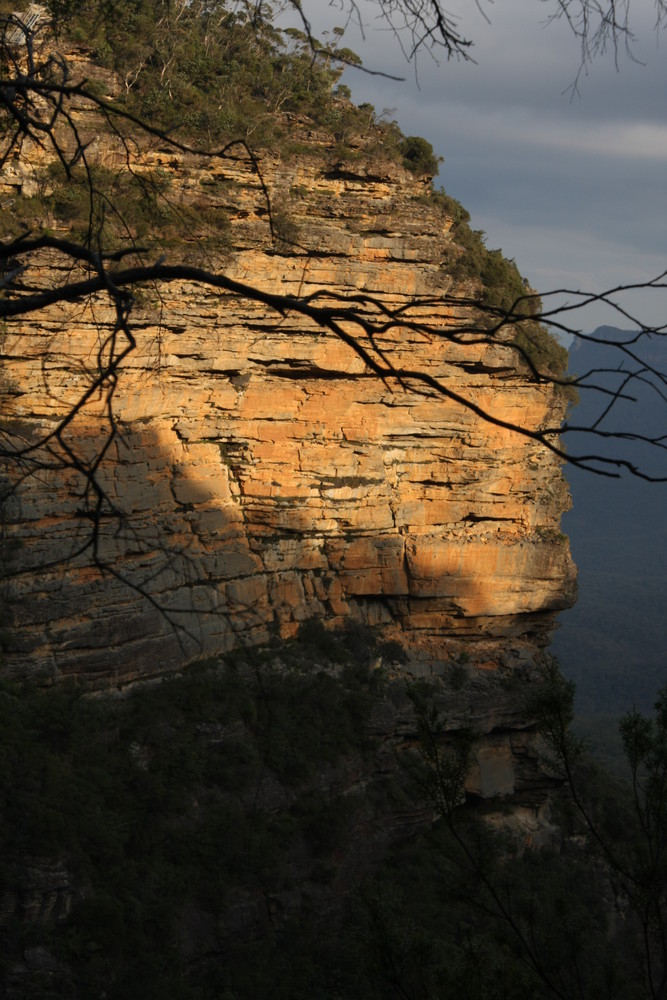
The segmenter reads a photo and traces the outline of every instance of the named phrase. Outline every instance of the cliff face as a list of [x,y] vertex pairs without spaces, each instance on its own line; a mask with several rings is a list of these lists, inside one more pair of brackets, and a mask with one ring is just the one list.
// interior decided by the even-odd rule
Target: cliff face
[[[138,157],[134,168],[165,178],[171,199],[229,219],[223,247],[206,248],[208,267],[271,293],[332,297],[357,291],[380,301],[384,308],[413,308],[407,315],[442,333],[428,336],[404,324],[379,335],[377,345],[396,366],[422,371],[442,382],[447,394],[379,379],[343,341],[302,316],[190,282],[141,288],[135,308],[137,345],[124,362],[112,401],[118,432],[99,467],[98,480],[121,515],[100,518],[94,547],[81,478],[55,464],[26,479],[5,506],[6,534],[21,544],[11,554],[16,668],[123,681],[179,667],[192,659],[294,633],[300,622],[314,615],[338,624],[349,616],[385,626],[389,635],[448,659],[465,652],[474,663],[508,664],[548,642],[555,611],[571,604],[575,571],[558,525],[568,497],[557,458],[529,439],[486,421],[456,400],[461,397],[503,421],[534,427],[557,426],[565,408],[561,397],[520,372],[511,348],[449,337],[470,312],[437,299],[457,290],[444,264],[451,249],[450,221],[425,198],[426,182],[396,164],[363,158],[337,162],[333,151],[286,161],[270,154],[261,158],[261,178],[273,198],[276,238],[272,238],[260,177],[247,157],[204,162],[158,145]],[[2,343],[3,412],[26,441],[40,438],[87,389],[113,316],[102,298],[60,306],[8,324]],[[64,434],[78,456],[95,455],[106,431],[103,400],[91,398]],[[29,194],[36,183],[24,148],[21,162],[7,170],[4,184]],[[99,135],[91,147],[108,168],[122,162],[123,151]],[[315,150],[323,140],[295,122],[301,139]],[[62,277],[62,262],[43,261]]]
[[[564,411],[564,399],[520,370],[510,346],[460,331],[475,315],[460,297],[474,290],[450,276],[457,254],[446,215],[429,196],[429,183],[359,143],[340,160],[330,139],[292,120],[299,159],[262,155],[259,172],[247,154],[202,160],[159,144],[142,150],[104,133],[83,101],[72,113],[89,154],[110,177],[131,170],[157,185],[170,212],[210,220],[205,244],[195,225],[172,253],[263,292],[253,297],[184,280],[135,288],[131,317],[135,344],[104,393],[91,389],[110,356],[126,345],[109,300],[101,295],[52,306],[9,322],[0,334],[1,447],[22,451],[3,467],[2,593],[15,641],[2,666],[13,673],[76,678],[104,690],[178,670],[194,660],[292,635],[312,616],[337,627],[354,620],[377,626],[407,649],[385,672],[374,669],[385,646],[348,645],[345,667],[322,646],[236,653],[198,695],[196,670],[171,683],[194,684],[192,700],[169,685],[140,686],[137,730],[130,723],[136,699],[80,699],[99,721],[70,725],[67,686],[48,692],[64,699],[58,713],[55,783],[44,806],[82,820],[81,852],[72,831],[45,841],[40,810],[32,845],[17,835],[7,859],[8,887],[0,899],[0,926],[32,928],[30,950],[19,933],[8,951],[17,959],[3,979],[7,996],[26,996],[33,983],[85,981],[88,959],[57,960],[50,932],[81,914],[92,963],[113,936],[86,913],[86,902],[116,898],[134,871],[128,906],[135,914],[138,883],[145,887],[146,913],[163,912],[164,857],[189,858],[180,837],[196,844],[193,879],[170,902],[169,931],[145,951],[182,955],[189,969],[228,963],[230,941],[254,941],[315,913],[330,918],[392,845],[432,822],[433,804],[405,767],[424,735],[412,695],[425,681],[445,748],[470,741],[468,774],[458,791],[525,844],[549,845],[559,838],[548,811],[553,776],[546,774],[528,696],[544,682],[533,660],[549,639],[555,613],[573,601],[574,570],[559,519],[569,500],[557,457],[502,424],[557,428]],[[27,142],[0,176],[0,202],[47,197],[53,180],[45,153]],[[44,253],[22,277],[25,291],[87,277],[64,255]],[[272,304],[270,295],[305,297],[332,310],[340,337],[303,313]],[[344,338],[351,336],[378,359],[440,383],[440,393],[412,376],[381,380]],[[183,780],[183,798],[166,796],[158,823],[146,783],[162,788]],[[119,833],[113,868],[96,846],[106,828]],[[109,793],[109,746],[119,758],[119,800]],[[19,717],[23,696],[2,703],[8,718]],[[281,843],[273,871],[261,844]],[[37,789],[50,769],[31,758]],[[147,826],[153,838],[136,843],[129,831]],[[101,869],[82,863],[91,841]],[[30,716],[23,732],[40,733]],[[54,739],[47,716],[43,742]]]

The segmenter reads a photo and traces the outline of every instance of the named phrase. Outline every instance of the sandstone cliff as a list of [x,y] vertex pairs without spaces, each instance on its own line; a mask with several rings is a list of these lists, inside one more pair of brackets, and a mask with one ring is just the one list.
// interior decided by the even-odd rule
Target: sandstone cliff
[[[5,978],[7,996],[26,996],[28,983],[71,979],[89,966],[78,954],[63,966],[49,949],[50,933],[76,920],[96,967],[107,898],[135,910],[139,882],[151,908],[165,909],[162,865],[172,849],[181,871],[194,844],[192,880],[172,900],[165,941],[148,938],[147,955],[165,945],[188,963],[227,964],[230,940],[262,938],[313,912],[325,920],[394,844],[433,821],[433,804],[404,769],[423,737],[413,702],[414,681],[426,682],[444,747],[471,740],[468,772],[458,791],[529,845],[557,840],[548,805],[554,776],[545,774],[529,696],[543,681],[534,661],[550,636],[556,611],[573,601],[574,570],[559,520],[569,501],[557,456],[502,424],[557,428],[565,399],[519,365],[509,342],[461,330],[477,318],[465,297],[478,289],[454,276],[459,255],[450,217],[430,194],[430,182],[378,151],[377,135],[362,135],[345,151],[299,116],[287,120],[299,153],[263,152],[258,165],[245,153],[208,159],[102,132],[86,101],[74,101],[73,115],[88,154],[108,179],[132,171],[160,190],[153,206],[188,221],[169,257],[184,258],[266,293],[263,300],[187,280],[135,287],[131,315],[135,341],[113,382],[87,395],[118,342],[111,302],[101,295],[52,306],[6,323],[0,342],[3,445],[23,452],[0,470],[5,493],[0,551],[13,643],[2,669],[44,680],[72,677],[102,690],[168,674],[196,660],[233,652],[186,711],[180,684],[198,689],[197,671],[122,700],[81,698],[64,685],[35,700],[47,714],[43,742],[54,753],[15,768],[32,840],[8,838],[8,886],[0,899],[0,925],[30,928],[37,946],[25,949],[20,932],[12,947],[19,958]],[[57,181],[48,155],[27,141],[0,175],[0,198],[9,213],[47,201]],[[323,647],[238,651],[293,634],[311,617],[348,636],[341,626],[360,620],[398,644],[346,646],[344,666]],[[60,253],[42,253],[21,277],[23,293],[88,275]],[[276,309],[271,293],[359,311],[339,321],[342,338],[293,308]],[[348,343],[346,334],[392,365],[439,381],[441,393],[412,377],[380,379]],[[81,217],[70,201],[46,223],[63,238]],[[80,705],[100,712],[100,733],[75,724]],[[2,710],[17,719],[29,700],[9,688]],[[96,848],[108,828],[117,836],[112,865]],[[27,773],[29,790],[53,772],[49,787],[23,801]],[[31,717],[17,744],[27,747],[39,731]],[[118,757],[118,791],[112,795],[110,745]],[[153,808],[151,783],[172,793]],[[273,869],[263,856],[274,842],[281,844]],[[49,828],[50,813],[75,820]],[[95,71],[99,83],[113,89],[111,76]],[[368,319],[377,325],[372,340],[362,330]],[[143,233],[129,225],[126,245]]]
[[[112,402],[118,430],[99,468],[98,479],[122,519],[103,517],[95,549],[86,545],[92,528],[81,479],[53,461],[23,481],[5,507],[6,535],[21,544],[12,554],[12,605],[17,647],[10,658],[14,667],[122,681],[179,667],[192,659],[294,633],[300,622],[315,615],[336,624],[352,615],[447,660],[464,652],[475,662],[493,664],[546,644],[556,611],[572,601],[574,570],[558,524],[568,498],[558,459],[532,440],[487,422],[456,400],[462,398],[502,419],[538,429],[558,425],[564,410],[563,398],[519,369],[511,347],[450,336],[472,313],[438,300],[443,294],[467,291],[447,274],[452,255],[451,221],[427,198],[428,182],[394,162],[365,158],[361,139],[353,159],[339,160],[325,140],[294,119],[303,150],[297,159],[263,154],[260,175],[247,156],[205,162],[157,143],[137,156],[134,169],[165,178],[170,200],[228,220],[221,243],[205,247],[207,266],[270,293],[323,296],[322,302],[357,291],[430,327],[432,336],[395,324],[376,344],[396,366],[422,371],[440,380],[453,397],[377,378],[347,344],[302,316],[281,314],[261,303],[189,282],[142,288],[134,309],[136,348],[124,361]],[[107,302],[96,297],[8,323],[2,342],[3,413],[22,440],[39,440],[87,390],[112,314]],[[106,431],[104,400],[90,399],[67,430],[66,438],[78,456],[95,454]],[[27,149],[4,173],[4,192],[31,194],[44,163]],[[90,128],[91,150],[108,169],[122,163],[125,151]],[[262,182],[271,195],[276,223],[271,234]],[[46,257],[42,265],[63,277],[62,261]]]

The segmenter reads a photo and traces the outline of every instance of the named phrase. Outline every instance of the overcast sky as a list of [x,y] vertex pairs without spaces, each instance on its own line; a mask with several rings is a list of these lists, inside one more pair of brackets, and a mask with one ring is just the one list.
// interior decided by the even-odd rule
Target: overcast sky
[[[621,54],[617,70],[612,53],[599,57],[580,80],[578,97],[569,91],[581,62],[578,44],[563,23],[544,24],[550,4],[536,0],[479,0],[491,23],[468,1],[461,31],[473,39],[476,64],[452,61],[437,65],[425,55],[418,61],[418,82],[390,33],[380,29],[375,4],[362,0],[359,5],[368,29],[363,39],[356,24],[349,22],[343,43],[358,53],[367,65],[407,77],[400,83],[350,70],[344,76],[356,103],[371,101],[378,111],[389,107],[405,134],[426,136],[444,160],[437,181],[470,211],[473,227],[487,232],[487,245],[515,258],[522,274],[541,292],[563,287],[598,292],[622,283],[649,280],[667,269],[667,35],[656,37],[651,0],[636,0],[630,18],[637,39],[633,49],[640,64]],[[303,7],[318,33],[331,26],[344,25],[343,0],[304,0]],[[667,323],[667,294],[652,292],[623,300],[651,324]],[[629,326],[602,306],[591,306],[574,323],[586,332],[603,323]],[[461,1],[451,0],[450,11]]]

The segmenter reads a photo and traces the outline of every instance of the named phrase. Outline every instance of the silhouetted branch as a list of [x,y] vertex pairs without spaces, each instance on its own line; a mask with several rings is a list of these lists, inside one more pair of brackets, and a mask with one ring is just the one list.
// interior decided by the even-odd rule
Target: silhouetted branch
[[[607,440],[642,442],[660,451],[667,451],[665,434],[650,435],[623,430],[609,431],[599,425],[617,401],[633,399],[624,389],[640,376],[644,384],[652,385],[645,376],[652,373],[661,386],[667,385],[667,375],[655,366],[643,365],[638,373],[621,373],[621,384],[613,390],[590,382],[590,377],[609,369],[596,369],[570,382],[545,372],[539,372],[522,346],[508,344],[506,330],[527,320],[513,309],[506,313],[454,295],[414,301],[410,308],[418,309],[435,304],[456,307],[474,307],[496,320],[491,332],[466,324],[457,329],[444,331],[410,318],[405,305],[394,310],[375,297],[361,294],[337,295],[327,292],[328,305],[316,305],[323,292],[297,297],[274,293],[191,265],[146,264],[118,271],[105,268],[100,256],[68,241],[46,236],[35,238],[20,237],[0,248],[0,261],[21,258],[48,247],[98,267],[94,276],[38,292],[0,299],[0,320],[35,313],[58,303],[78,301],[106,291],[118,309],[118,327],[126,341],[88,387],[75,413],[102,387],[115,378],[118,367],[135,346],[130,324],[132,289],[145,282],[166,283],[184,281],[202,284],[264,305],[283,316],[293,312],[312,320],[320,328],[329,330],[356,353],[372,373],[385,380],[393,379],[420,391],[429,390],[469,409],[483,420],[536,441],[571,464],[607,476],[617,477],[622,469],[649,481],[667,481],[667,475],[652,475],[621,456],[567,453],[554,438],[580,431]],[[376,348],[373,338],[397,329],[461,343],[473,335],[473,343],[496,343],[512,347],[537,381],[602,392],[608,397],[603,415],[590,426],[568,425],[537,429],[501,418],[422,370],[393,365],[386,351]],[[617,345],[622,355],[637,361],[637,355],[623,343]],[[63,421],[63,428],[73,418],[74,412]],[[357,332],[352,333],[343,324],[352,325]],[[556,314],[549,313],[550,324]]]

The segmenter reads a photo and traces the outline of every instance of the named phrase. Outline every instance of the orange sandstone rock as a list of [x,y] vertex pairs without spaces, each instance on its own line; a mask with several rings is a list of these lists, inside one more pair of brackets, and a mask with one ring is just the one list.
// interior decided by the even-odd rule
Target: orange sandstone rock
[[[490,668],[509,640],[532,649],[547,642],[555,611],[572,602],[575,571],[558,523],[569,502],[558,459],[525,437],[486,422],[455,401],[377,378],[351,348],[307,319],[182,281],[163,290],[159,309],[137,307],[137,347],[123,365],[113,403],[120,431],[100,466],[99,479],[121,520],[106,508],[93,550],[80,478],[57,467],[25,480],[5,510],[6,531],[23,543],[14,556],[14,669],[45,668],[59,674],[83,674],[108,684],[177,668],[190,660],[267,639],[273,631],[287,637],[312,614],[340,623],[348,614],[388,625],[408,644],[436,644],[442,655],[461,644]],[[565,410],[562,398],[518,369],[509,347],[453,343],[447,336],[458,317],[435,298],[453,286],[441,263],[450,228],[437,210],[414,200],[421,190],[415,177],[390,164],[378,179],[339,180],[317,155],[290,166],[266,155],[261,165],[269,190],[308,189],[290,206],[300,235],[298,248],[274,247],[266,221],[253,211],[262,198],[249,164],[222,161],[196,170],[237,182],[239,215],[231,221],[236,252],[215,263],[228,274],[272,292],[346,294],[363,288],[392,306],[410,306],[414,295],[430,296],[414,315],[434,330],[430,336],[399,326],[383,334],[379,344],[394,364],[429,373],[448,389],[508,422],[556,427]],[[85,391],[104,325],[112,317],[105,302],[67,305],[9,324],[3,343],[2,411],[36,441]],[[102,402],[93,398],[75,420],[69,441],[78,453],[95,454],[106,430]],[[155,151],[144,156],[144,167],[174,171],[174,185],[193,164]],[[480,773],[479,783],[507,784],[503,748]]]

